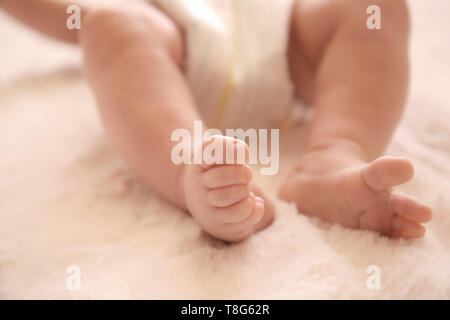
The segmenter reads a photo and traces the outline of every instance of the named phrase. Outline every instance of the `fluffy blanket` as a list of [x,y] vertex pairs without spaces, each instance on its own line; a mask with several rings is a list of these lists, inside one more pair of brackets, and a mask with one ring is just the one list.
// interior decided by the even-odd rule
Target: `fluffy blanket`
[[[416,165],[416,178],[400,189],[429,203],[434,208],[434,220],[429,224],[426,238],[416,241],[392,240],[370,232],[349,230],[300,215],[293,207],[274,198],[276,190],[300,151],[305,128],[300,127],[283,137],[281,171],[276,177],[255,177],[274,199],[278,216],[272,226],[242,244],[228,245],[205,236],[192,219],[152,193],[128,168],[108,142],[100,123],[92,96],[82,76],[78,49],[50,41],[20,26],[4,15],[0,18],[0,298],[57,298],[62,299],[103,298],[278,299],[318,298],[323,299],[368,298],[383,299],[450,298],[450,125],[450,95],[448,91],[450,44],[448,38],[450,5],[448,0],[418,1],[411,2],[414,25],[412,44],[413,76],[409,107],[387,153],[409,157]],[[375,275],[380,282],[378,290],[369,285]]]

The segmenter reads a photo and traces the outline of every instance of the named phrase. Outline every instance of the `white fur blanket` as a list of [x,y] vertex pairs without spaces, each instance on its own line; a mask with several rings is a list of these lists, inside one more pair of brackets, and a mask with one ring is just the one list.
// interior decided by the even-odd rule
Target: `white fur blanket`
[[[108,143],[99,121],[93,100],[80,71],[80,58],[78,50],[45,39],[21,27],[4,16],[0,18],[0,298],[101,298],[283,299],[316,298],[334,299],[353,298],[397,299],[402,298],[450,298],[450,97],[448,87],[450,44],[448,37],[450,4],[449,0],[417,1],[411,2],[414,24],[412,48],[413,58],[413,76],[411,98],[404,120],[388,150],[389,154],[408,156],[416,165],[416,178],[401,189],[429,203],[434,208],[434,221],[429,224],[426,238],[417,241],[391,240],[370,232],[350,230],[316,221],[297,213],[294,207],[276,200],[277,218],[272,226],[242,244],[228,245],[205,236],[191,218],[157,197],[135,177]],[[280,175],[256,178],[273,195],[298,153],[286,150],[304,137],[304,127],[284,138]],[[370,290],[366,285],[369,265],[376,265],[381,269],[379,290]],[[80,270],[80,288],[67,287],[67,281]],[[70,265],[78,266],[75,273],[67,274]]]

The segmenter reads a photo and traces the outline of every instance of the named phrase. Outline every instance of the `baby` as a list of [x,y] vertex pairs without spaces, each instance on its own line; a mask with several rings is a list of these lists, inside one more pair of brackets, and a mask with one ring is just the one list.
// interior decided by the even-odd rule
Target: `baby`
[[[286,104],[286,97],[295,97],[314,107],[314,115],[303,154],[279,191],[279,198],[296,204],[299,212],[350,228],[370,230],[393,237],[420,238],[426,232],[422,224],[431,220],[432,210],[413,198],[390,189],[413,179],[413,166],[407,159],[382,155],[402,115],[408,88],[408,52],[409,18],[405,0],[209,0],[125,1],[112,4],[106,1],[0,0],[1,7],[25,23],[46,34],[64,41],[78,43],[83,51],[85,72],[98,103],[98,108],[111,141],[141,178],[164,198],[189,212],[206,233],[226,241],[241,241],[269,225],[274,220],[274,208],[252,179],[252,172],[246,164],[174,165],[170,156],[175,143],[170,138],[174,130],[184,128],[192,132],[195,120],[222,120],[229,126],[237,126],[238,121],[224,115],[227,104],[246,111],[245,99],[229,100],[236,79],[241,79],[240,88],[251,87],[238,72],[220,74],[220,66],[228,62],[219,58],[228,52],[226,42],[209,43],[217,60],[202,77],[193,75],[190,59],[199,55],[192,43],[200,45],[195,33],[205,31],[208,25],[200,22],[202,14],[207,20],[222,7],[235,7],[224,15],[251,27],[251,13],[246,21],[239,8],[246,6],[253,10],[267,10],[267,29],[274,28],[280,37],[271,42],[278,43],[286,67],[269,59],[252,60],[244,65],[260,75],[256,78],[283,77],[284,70],[289,82],[272,81],[261,101],[265,109],[253,111],[255,118],[260,111],[281,118],[279,110]],[[230,41],[236,41],[233,51],[234,71],[248,52],[239,46],[258,43],[235,40],[239,35],[244,36],[247,29],[239,27]],[[81,9],[81,30],[66,28],[67,7],[76,3]],[[367,7],[377,5],[381,13],[381,28],[367,28]],[[234,149],[249,152],[245,142],[235,139],[231,144]],[[205,144],[233,139],[225,136],[212,136]],[[223,79],[224,90],[217,90],[211,79]],[[212,23],[218,31],[224,30],[221,25]],[[252,126],[240,122],[239,126]],[[197,60],[209,61],[207,57]]]

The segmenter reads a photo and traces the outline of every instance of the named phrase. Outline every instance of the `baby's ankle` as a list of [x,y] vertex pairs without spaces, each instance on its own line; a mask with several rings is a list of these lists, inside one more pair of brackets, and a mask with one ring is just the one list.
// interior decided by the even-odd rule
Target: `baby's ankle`
[[187,206],[186,195],[186,184],[185,179],[186,181],[186,176],[189,165],[190,164],[180,164],[178,169],[177,180],[178,189],[173,191],[175,191],[177,195],[177,205],[184,210],[188,210]]
[[366,162],[370,160],[369,152],[359,143],[354,140],[346,138],[329,138],[324,140],[309,142],[305,147],[304,151],[304,155],[310,155],[312,156],[317,155],[332,154],[341,157],[358,160]]

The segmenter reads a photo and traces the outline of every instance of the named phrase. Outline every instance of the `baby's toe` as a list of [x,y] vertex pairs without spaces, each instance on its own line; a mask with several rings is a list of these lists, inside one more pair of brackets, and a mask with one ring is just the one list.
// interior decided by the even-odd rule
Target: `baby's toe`
[[420,224],[401,214],[395,214],[393,218],[392,225],[392,236],[397,237],[402,237],[408,239],[414,239],[423,237],[425,234],[425,227]]
[[263,199],[259,197],[255,197],[255,205],[253,213],[246,219],[240,223],[240,227],[252,229],[253,233],[254,232],[258,231],[257,225],[262,219],[265,213],[265,204]]
[[412,179],[414,172],[413,164],[408,160],[403,158],[385,156],[377,159],[372,162],[365,167],[362,172],[365,183],[371,188],[377,190],[382,190],[402,184]]
[[228,165],[237,164],[245,164],[249,158],[249,149],[247,144],[243,141],[227,136],[216,135],[211,137],[202,144],[202,158],[203,156],[201,167],[204,169],[209,169],[217,165],[228,164]]
[[222,208],[230,206],[250,196],[251,188],[249,183],[244,185],[236,185],[215,189],[210,190],[207,194],[207,204],[214,207],[218,207]]
[[255,195],[251,192],[250,195],[244,199],[230,206],[217,208],[215,210],[215,214],[218,220],[223,223],[227,224],[231,224],[238,223],[248,218],[252,213],[254,209],[255,205]]
[[429,222],[432,218],[432,210],[428,207],[418,202],[414,199],[404,194],[397,192],[391,194],[390,199],[390,203],[392,211],[406,216],[412,220],[420,223],[424,223]]
[[230,223],[225,226],[227,230],[228,235],[231,241],[240,241],[244,240],[259,230],[256,227],[259,222],[263,219],[265,212],[264,199],[257,197],[255,197],[253,210],[249,216],[243,220],[239,222],[235,223]]
[[244,165],[224,165],[220,166],[213,167],[203,173],[203,182],[206,187],[211,189],[216,188],[220,188],[228,186],[243,184],[247,184],[251,182],[253,176],[251,170],[248,166]]

